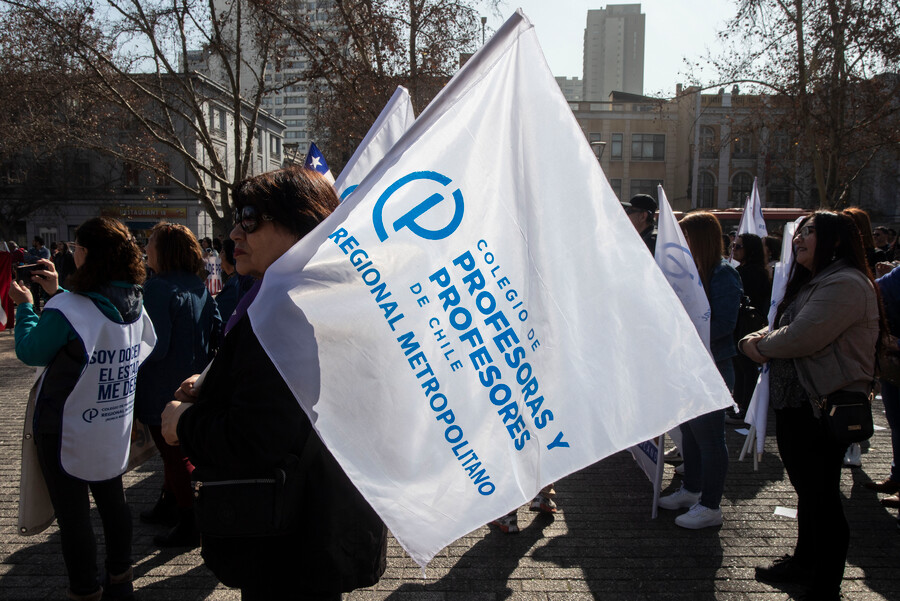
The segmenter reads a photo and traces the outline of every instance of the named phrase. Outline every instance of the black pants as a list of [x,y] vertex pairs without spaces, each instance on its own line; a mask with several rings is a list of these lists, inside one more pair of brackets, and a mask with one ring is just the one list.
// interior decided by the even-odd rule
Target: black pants
[[835,595],[840,589],[849,543],[849,527],[844,514],[840,489],[842,462],[846,447],[831,442],[827,439],[822,425],[814,415],[811,406],[807,404],[803,407],[776,410],[776,437],[783,464],[798,497],[798,535],[794,557],[813,570],[815,591],[822,595]]
[[102,522],[106,547],[105,569],[112,575],[122,574],[131,567],[132,524],[130,511],[125,499],[121,477],[95,483],[87,483],[65,474],[60,467],[59,454],[59,436],[55,434],[43,434],[35,437],[39,462],[44,476],[58,523],[63,555],[69,579],[69,588],[74,594],[85,595],[95,592],[99,587],[96,541],[90,518],[90,501],[88,495],[89,489],[98,508]]

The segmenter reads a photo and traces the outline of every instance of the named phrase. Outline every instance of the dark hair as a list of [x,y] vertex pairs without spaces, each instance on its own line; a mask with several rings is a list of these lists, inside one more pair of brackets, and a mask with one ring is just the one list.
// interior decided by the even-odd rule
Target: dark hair
[[200,245],[192,231],[184,225],[162,222],[157,224],[151,229],[148,238],[154,243],[158,273],[165,273],[181,271],[201,275],[205,266]]
[[723,249],[722,230],[719,221],[714,214],[704,211],[697,211],[688,214],[679,222],[684,233],[688,240],[688,244],[696,265],[707,296],[709,295],[709,283],[713,270],[722,261]]
[[866,259],[859,230],[853,218],[848,215],[825,211],[817,211],[803,219],[797,227],[797,231],[814,218],[815,222],[816,247],[814,255],[812,271],[795,261],[786,288],[784,298],[778,307],[776,323],[784,311],[796,297],[800,290],[817,274],[837,260],[846,259],[851,267],[858,270],[867,276],[870,281],[874,281]]
[[857,207],[849,207],[841,211],[852,218],[857,226],[861,236],[864,249],[874,249],[875,246],[872,231],[870,217],[866,211]]
[[118,220],[107,217],[97,217],[84,222],[75,232],[76,244],[85,248],[87,252],[83,263],[66,281],[68,288],[76,292],[88,292],[97,291],[103,286],[112,281],[123,281],[132,284],[143,283],[145,276],[142,252],[133,239],[128,229]]
[[759,236],[751,233],[745,233],[738,236],[741,241],[744,253],[743,258],[742,265],[766,267],[765,258],[762,240]]
[[780,236],[773,236],[768,236],[764,239],[764,243],[769,253],[769,261],[779,261],[781,257],[781,252],[783,240]]
[[38,236],[34,236],[33,241],[38,245],[44,246],[44,240],[42,237]]
[[221,253],[222,249],[222,242],[218,237],[214,237],[211,241],[212,244],[212,248],[218,252]]
[[229,238],[223,241],[222,246],[222,251],[223,259],[233,266],[235,262],[234,257],[235,242]]
[[239,183],[232,196],[235,212],[241,211],[244,206],[254,205],[260,213],[271,216],[274,221],[287,229],[299,239],[311,231],[338,206],[339,201],[333,185],[318,172],[301,167],[293,166],[252,177]]

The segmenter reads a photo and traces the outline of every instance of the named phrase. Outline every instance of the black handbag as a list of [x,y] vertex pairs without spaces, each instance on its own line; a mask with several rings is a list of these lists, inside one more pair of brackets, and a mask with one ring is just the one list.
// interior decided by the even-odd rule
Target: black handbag
[[321,443],[315,432],[311,432],[300,458],[289,454],[279,466],[257,477],[241,479],[230,478],[209,470],[196,469],[193,477],[199,481],[195,488],[195,510],[198,527],[203,537],[270,537],[291,534],[299,526],[304,485],[309,466],[318,453]]
[[840,445],[847,446],[852,443],[869,439],[874,434],[874,426],[871,406],[874,395],[874,390],[869,393],[845,391],[840,390],[830,394],[820,397],[818,405],[822,412],[821,417],[828,438]]

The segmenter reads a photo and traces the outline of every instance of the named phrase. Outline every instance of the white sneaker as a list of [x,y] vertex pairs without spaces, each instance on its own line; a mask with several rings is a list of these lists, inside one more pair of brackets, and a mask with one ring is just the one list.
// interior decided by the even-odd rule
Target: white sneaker
[[694,493],[687,491],[682,485],[675,493],[659,498],[658,503],[658,507],[669,510],[673,510],[686,508],[690,508],[699,502],[701,493]]
[[844,466],[853,467],[861,467],[861,449],[859,443],[851,443],[845,454],[843,461]]
[[681,527],[689,529],[700,529],[708,527],[719,526],[723,523],[722,513],[720,509],[710,509],[697,503],[685,513],[675,518],[675,524]]

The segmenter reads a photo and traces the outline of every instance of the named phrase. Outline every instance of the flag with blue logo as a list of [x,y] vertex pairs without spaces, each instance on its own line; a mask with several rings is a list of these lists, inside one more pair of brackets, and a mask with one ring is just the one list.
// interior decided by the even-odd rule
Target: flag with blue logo
[[681,228],[676,219],[662,187],[658,186],[658,202],[659,206],[658,231],[655,259],[657,264],[680,301],[695,327],[699,336],[706,348],[710,348],[710,319],[711,313],[709,301],[704,290],[696,265]]
[[739,225],[738,234],[751,233],[763,238],[767,236],[767,231],[762,211],[762,204],[758,189],[757,178],[754,177],[751,196],[747,199],[745,206]]
[[314,143],[311,143],[303,166],[308,169],[314,170],[320,173],[333,184],[335,180],[322,153]]
[[518,11],[465,65],[333,214],[268,268],[249,315],[258,338],[335,458],[411,557],[422,566],[453,541],[531,500],[542,487],[692,418],[731,405],[731,397],[687,313],[626,216],[547,65],[530,22]]
[[409,128],[415,119],[409,94],[406,88],[398,86],[394,93],[336,180],[335,187],[342,202],[386,154]]

